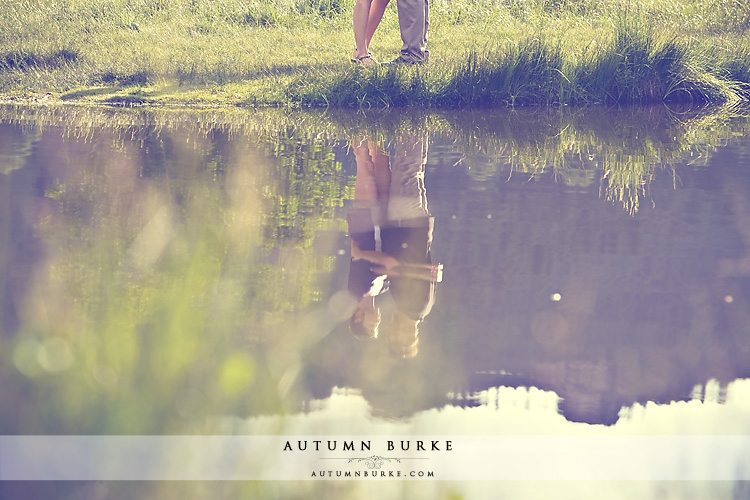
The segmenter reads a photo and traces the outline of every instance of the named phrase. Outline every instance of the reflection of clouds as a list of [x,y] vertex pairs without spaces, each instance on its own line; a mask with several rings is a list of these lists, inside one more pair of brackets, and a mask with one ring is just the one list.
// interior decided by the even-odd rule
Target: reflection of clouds
[[750,433],[750,379],[741,379],[729,384],[724,395],[718,382],[711,380],[702,389],[699,385],[693,392],[693,400],[674,402],[667,405],[660,405],[650,402],[643,405],[637,403],[631,407],[621,411],[621,417],[615,426],[615,431],[626,431],[631,433],[652,434],[697,434],[744,435]]
[[[621,411],[619,421],[613,426],[593,425],[567,421],[558,412],[559,397],[553,392],[530,388],[496,387],[477,394],[480,407],[447,407],[419,412],[407,420],[388,420],[374,417],[370,406],[358,391],[335,389],[329,398],[308,403],[308,412],[287,416],[263,416],[242,420],[234,418],[222,419],[214,431],[259,435],[280,433],[291,436],[313,435],[384,436],[434,436],[447,439],[463,436],[499,436],[528,438],[530,443],[549,443],[551,454],[562,453],[556,444],[567,436],[581,437],[582,448],[568,452],[574,458],[597,444],[587,438],[601,438],[604,442],[629,443],[634,440],[648,444],[650,439],[669,441],[669,436],[676,437],[675,446],[690,446],[691,442],[680,441],[680,436],[693,436],[700,442],[701,437],[750,435],[750,379],[739,379],[729,384],[724,397],[717,381],[711,381],[694,389],[691,401],[665,404],[636,404]],[[347,482],[348,493],[359,498],[445,498],[449,496],[467,498],[525,498],[647,500],[661,498],[695,498],[728,499],[745,498],[742,482],[633,480],[562,481],[554,480],[536,481],[505,480],[501,481],[475,481],[380,482],[376,485],[363,481]],[[738,472],[747,466],[740,464],[724,464],[726,457],[691,456],[687,462],[710,463],[709,469],[738,467]],[[621,462],[630,470],[641,470],[626,456],[601,456],[605,462]],[[313,486],[285,484],[283,493],[312,491]],[[485,467],[486,457],[479,456],[473,466]],[[680,464],[665,464],[665,470],[680,471]],[[506,471],[498,471],[498,477],[508,477]],[[549,459],[540,454],[540,463]]]
[[359,392],[351,389],[334,389],[330,397],[322,400],[315,400],[307,404],[307,412],[286,416],[265,416],[242,419],[226,417],[218,422],[219,430],[255,434],[265,434],[282,428],[285,434],[307,434],[398,435],[414,434],[469,435],[514,435],[518,434],[581,435],[657,434],[662,435],[703,434],[707,435],[750,434],[750,379],[738,379],[728,385],[724,395],[718,382],[713,380],[693,390],[692,400],[659,404],[651,402],[621,409],[619,419],[613,426],[595,425],[568,421],[558,413],[559,398],[554,392],[531,388],[496,387],[481,392],[475,396],[479,406],[471,407],[446,406],[419,412],[409,419],[391,420],[375,417],[369,404]]

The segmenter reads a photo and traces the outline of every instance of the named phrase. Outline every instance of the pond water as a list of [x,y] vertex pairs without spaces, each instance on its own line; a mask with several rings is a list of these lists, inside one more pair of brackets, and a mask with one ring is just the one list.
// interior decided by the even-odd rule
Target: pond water
[[[738,113],[674,109],[414,112],[155,111],[7,106],[0,109],[0,435],[371,435],[532,436],[750,435],[750,120]],[[650,481],[534,485],[505,481],[498,491],[523,498],[546,491],[572,498],[654,498],[684,483]],[[356,496],[364,486],[355,481],[333,487],[324,483],[242,483],[190,492],[195,497],[217,497],[299,495]],[[392,497],[468,498],[488,492],[487,483],[452,482],[385,485]],[[86,498],[178,495],[161,484],[67,484],[66,494]],[[737,472],[721,482],[686,483],[680,495],[707,494],[713,498],[747,498],[747,462],[725,464]]]

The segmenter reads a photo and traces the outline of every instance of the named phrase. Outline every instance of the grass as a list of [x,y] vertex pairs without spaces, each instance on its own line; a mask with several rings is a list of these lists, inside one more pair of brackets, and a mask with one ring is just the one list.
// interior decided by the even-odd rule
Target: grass
[[[435,107],[618,104],[623,105],[668,102],[720,103],[747,100],[750,95],[750,3],[746,0],[647,0],[602,2],[593,0],[434,0],[431,4],[430,48],[432,61],[422,68],[355,68],[348,62],[352,47],[351,16],[354,0],[6,0],[0,7],[0,92],[6,100],[33,99],[46,92],[62,100],[138,105],[328,106],[370,108],[401,106]],[[395,57],[401,44],[393,1],[371,47],[377,59],[386,60]]]

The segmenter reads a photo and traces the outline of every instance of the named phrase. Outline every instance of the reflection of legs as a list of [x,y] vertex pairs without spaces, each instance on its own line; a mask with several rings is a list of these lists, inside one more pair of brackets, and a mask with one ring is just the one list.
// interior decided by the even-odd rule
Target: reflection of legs
[[378,329],[381,319],[380,309],[374,305],[374,297],[366,294],[360,301],[357,308],[350,319],[350,330],[355,337],[365,340],[378,338]]
[[420,320],[415,320],[400,312],[396,312],[393,316],[386,335],[389,353],[393,356],[403,358],[412,358],[416,356],[418,352],[418,336],[419,332],[418,327]]
[[355,140],[353,147],[357,169],[355,181],[355,200],[360,201],[377,201],[378,197],[375,179],[375,166],[369,151],[368,141],[364,140]]
[[375,183],[378,195],[378,200],[384,204],[388,201],[390,195],[391,173],[390,157],[379,147],[374,142],[369,142],[369,152],[373,162]]
[[355,206],[347,215],[352,247],[352,260],[350,267],[348,287],[353,296],[360,297],[357,309],[352,316],[349,323],[352,334],[361,339],[373,339],[377,337],[380,320],[380,312],[374,303],[374,296],[380,291],[374,289],[375,275],[371,270],[372,263],[365,260],[355,259],[355,249],[373,253],[377,246],[375,238],[375,225],[381,224],[383,200],[387,200],[390,180],[390,164],[388,156],[372,142],[366,139],[358,139],[353,142],[352,147],[354,152],[357,171],[355,182]]
[[389,194],[391,179],[390,161],[388,156],[372,142],[367,140],[363,140],[354,142],[353,147],[357,169],[355,184],[355,204],[361,207],[377,208],[378,210],[372,214],[376,224],[379,225],[383,216],[381,212],[389,198]]
[[424,184],[424,175],[427,158],[427,137],[416,138],[406,135],[398,146],[392,158],[392,175],[390,197],[387,216],[389,220],[399,220],[423,218],[428,216],[426,192]]

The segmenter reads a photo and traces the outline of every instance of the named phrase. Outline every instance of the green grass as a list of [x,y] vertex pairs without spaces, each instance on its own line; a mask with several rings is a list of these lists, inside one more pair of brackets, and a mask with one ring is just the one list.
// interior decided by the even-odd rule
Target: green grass
[[[357,68],[348,63],[353,44],[351,13],[355,0],[7,0],[0,5],[0,93],[7,99],[34,98],[45,92],[64,100],[136,105],[340,106],[364,108],[402,106],[432,107],[619,104],[623,105],[668,102],[722,103],[748,99],[750,95],[750,0],[651,0],[602,2],[594,0],[435,0],[431,3],[430,64],[420,68]],[[388,9],[371,48],[378,60],[395,58],[401,44],[394,0]]]

